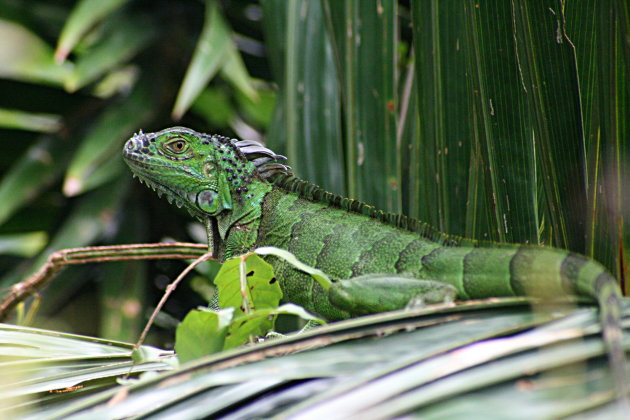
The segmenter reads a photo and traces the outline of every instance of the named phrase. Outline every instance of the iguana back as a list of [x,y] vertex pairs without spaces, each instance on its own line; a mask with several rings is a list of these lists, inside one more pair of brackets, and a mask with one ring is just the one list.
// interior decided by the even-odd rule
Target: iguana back
[[[614,280],[601,265],[582,256],[557,249],[522,245],[466,246],[447,244],[426,238],[419,233],[404,229],[372,217],[302,198],[297,194],[276,186],[265,197],[262,203],[263,209],[255,247],[270,245],[289,250],[302,262],[322,270],[334,280],[348,279],[368,274],[400,273],[414,278],[438,281],[455,287],[459,299],[483,298],[497,296],[554,296],[577,295],[595,298],[602,288],[613,287]],[[270,257],[286,298],[330,319],[344,318],[352,315],[341,311],[329,302],[327,294],[308,275],[297,270],[281,259]]]

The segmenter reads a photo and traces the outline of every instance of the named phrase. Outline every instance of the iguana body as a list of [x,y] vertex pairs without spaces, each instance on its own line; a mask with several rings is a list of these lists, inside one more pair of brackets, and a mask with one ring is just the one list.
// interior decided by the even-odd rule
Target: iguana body
[[[198,133],[187,128],[175,127],[155,133],[137,134],[125,144],[124,157],[134,173],[151,187],[187,209],[207,226],[210,250],[221,260],[267,245],[287,249],[303,262],[322,270],[334,280],[365,279],[369,286],[365,296],[326,293],[312,278],[276,257],[267,257],[274,267],[286,300],[296,303],[329,319],[335,319],[392,308],[389,291],[410,291],[392,306],[403,306],[414,297],[428,295],[442,284],[438,296],[446,296],[453,287],[458,299],[482,298],[496,296],[561,296],[569,294],[591,298],[601,304],[604,332],[608,343],[616,342],[616,358],[624,360],[620,342],[620,293],[615,279],[597,262],[563,250],[541,247],[499,244],[490,246],[444,235],[416,220],[379,211],[360,202],[332,195],[309,183],[293,177],[286,166],[277,161],[285,159],[255,142],[241,141]],[[423,286],[418,289],[408,287],[414,280]],[[374,281],[369,275],[385,275]]]

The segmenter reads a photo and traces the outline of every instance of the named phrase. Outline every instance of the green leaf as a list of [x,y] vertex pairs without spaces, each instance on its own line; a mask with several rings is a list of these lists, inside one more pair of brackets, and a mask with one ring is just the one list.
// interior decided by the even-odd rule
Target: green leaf
[[77,58],[74,68],[65,83],[66,90],[73,92],[81,88],[132,57],[152,40],[156,32],[156,26],[155,22],[143,15],[124,13],[118,13],[115,19],[111,19],[107,22],[99,39]]
[[59,62],[63,62],[79,41],[95,24],[114,11],[129,0],[80,0],[75,6],[65,24],[60,36],[55,54],[55,59]]
[[0,387],[1,394],[0,401],[3,417],[18,419],[29,413],[39,417],[43,406],[66,399],[69,395],[71,399],[117,386],[117,378],[130,374],[134,379],[140,372],[153,372],[173,369],[174,355],[170,352],[148,346],[142,346],[139,351],[144,356],[135,364],[132,360],[132,344],[59,332],[4,324],[0,324],[0,367],[3,373],[3,381]]
[[211,302],[214,297],[216,292],[216,288],[213,283],[211,283],[204,273],[204,276],[197,276],[193,277],[190,281],[190,287],[206,301]]
[[230,37],[230,31],[219,9],[218,2],[211,0],[206,0],[206,17],[203,30],[197,43],[194,54],[179,91],[172,113],[174,119],[180,119],[210,80],[225,63],[233,43]]
[[[256,255],[252,254],[245,255],[227,260],[222,266],[214,281],[218,289],[219,304],[220,308],[235,307],[235,319],[245,314],[248,309],[257,310],[277,307],[282,297],[282,292],[279,285],[274,276],[272,266]],[[240,285],[242,280],[244,284]]]
[[24,27],[16,23],[0,19],[0,37],[3,41],[0,47],[0,77],[32,82],[61,85],[68,75],[71,69],[70,65],[59,65],[54,62],[52,48],[36,35]]
[[[627,2],[617,1],[608,4],[594,0],[580,2],[568,2],[565,7],[566,35],[575,48],[582,108],[586,153],[586,168],[588,176],[588,208],[586,220],[586,254],[594,257],[620,278],[626,278],[626,290],[630,290],[630,243],[621,244],[623,236],[630,237],[629,221],[630,213],[630,169],[626,162],[630,162],[630,125],[627,117],[630,113],[630,91],[628,87],[628,69],[630,65],[629,51],[630,9]],[[627,254],[619,262],[622,251]],[[625,267],[627,271],[625,275],[620,271]]]
[[250,342],[255,342],[258,337],[263,337],[268,333],[274,329],[275,321],[277,316],[273,308],[263,308],[238,317],[230,324],[228,333],[225,340],[225,350],[237,347]]
[[102,98],[110,98],[115,95],[121,93],[126,93],[132,89],[139,76],[139,68],[131,64],[126,66],[113,69],[109,72],[105,74],[103,78],[96,83],[92,92],[96,96]]
[[[133,91],[126,98],[120,98],[120,102],[112,103],[106,112],[101,113],[100,118],[92,126],[91,130],[82,141],[72,160],[66,173],[63,190],[67,196],[74,196],[100,185],[109,180],[115,175],[119,174],[124,166],[119,154],[125,140],[154,114],[151,91],[147,80],[135,87]],[[130,114],[134,118],[129,118]]]
[[236,115],[235,110],[226,92],[222,88],[210,86],[200,92],[192,106],[192,111],[206,119],[211,124],[215,127],[228,127],[230,122]]
[[263,2],[266,45],[275,79],[281,88],[272,124],[267,135],[268,145],[279,152],[283,151],[287,155],[296,174],[333,192],[340,194],[346,194],[346,178],[344,172],[344,160],[340,86],[331,43],[323,18],[322,3],[315,1],[303,1],[268,0]]
[[224,347],[229,326],[232,320],[234,313],[234,308],[228,308],[216,312],[204,308],[190,311],[176,329],[175,350],[181,363],[198,358],[203,356],[221,351]]
[[221,74],[223,78],[231,83],[237,90],[239,92],[247,97],[251,101],[257,102],[259,98],[257,91],[253,86],[252,81],[246,68],[242,58],[233,41],[228,44],[228,50],[226,53],[225,62],[221,69]]
[[260,255],[273,255],[283,259],[292,265],[296,268],[309,274],[327,291],[332,282],[328,276],[322,271],[316,268],[308,266],[297,259],[293,254],[286,250],[271,246],[258,247],[254,252]]
[[47,234],[44,232],[30,232],[32,233],[8,234],[0,235],[0,254],[8,254],[26,257],[31,257],[37,254],[47,243]]
[[263,85],[260,83],[257,87],[258,100],[254,101],[247,96],[240,93],[236,95],[236,99],[246,119],[251,121],[264,129],[268,129],[269,125],[271,124],[273,115],[277,102],[277,94],[275,89],[268,85]]
[[[242,417],[383,418],[425,416],[429,418],[471,418],[514,417],[515,407],[527,418],[556,418],[571,415],[590,416],[595,408],[602,418],[615,418],[615,405],[602,342],[598,334],[597,312],[594,307],[575,308],[549,313],[532,312],[526,299],[492,299],[453,307],[426,310],[404,311],[345,321],[303,333],[263,342],[182,365],[175,370],[82,398],[68,394],[64,405],[46,401],[38,415],[48,418],[62,418],[74,415],[78,418],[123,418],[132,416],[206,418],[237,414]],[[296,391],[307,397],[294,399]],[[270,401],[269,396],[280,401],[280,405]]]
[[[585,246],[586,187],[585,148],[577,67],[575,59],[575,48],[564,32],[565,20],[562,1],[556,0],[547,5],[541,4],[529,4],[525,7],[514,5],[509,12],[513,14],[517,57],[523,85],[525,116],[529,118],[527,138],[523,143],[529,149],[535,149],[535,158],[544,194],[541,200],[547,222],[547,231],[543,233],[543,241],[584,254]],[[514,159],[514,153],[504,154],[502,159]],[[489,24],[496,16],[488,14]],[[516,195],[506,195],[506,199],[513,200]],[[495,144],[498,149],[501,142],[497,137]],[[505,205],[516,206],[512,200]]]
[[59,137],[44,136],[38,139],[15,163],[3,177],[0,186],[0,224],[4,223],[15,211],[38,195],[41,190],[45,188],[58,177],[65,166],[72,150],[67,147],[67,142]]
[[[468,73],[487,63],[483,59],[473,62],[475,51],[471,49],[475,41],[466,34],[464,24],[468,15],[473,13],[463,3],[431,1],[425,3],[413,2],[411,6],[414,37],[414,52],[415,66],[414,91],[416,115],[411,118],[415,123],[414,138],[408,146],[412,164],[409,168],[410,207],[416,211],[415,216],[448,233],[489,239],[485,222],[485,198],[489,195],[483,188],[487,183],[479,179],[484,173],[483,155],[475,149],[476,133],[472,124],[478,119],[471,97],[471,85],[476,79],[469,80]],[[457,46],[470,43],[471,47]],[[428,197],[432,205],[426,205]],[[496,89],[505,89],[502,85]],[[487,54],[494,54],[488,49]],[[479,116],[487,116],[489,112]],[[468,206],[461,204],[469,202]]]
[[0,109],[0,127],[30,131],[45,132],[56,132],[61,126],[61,119],[58,115],[30,113],[16,110]]
[[[24,279],[25,271],[32,272],[41,267],[52,252],[67,248],[71,248],[85,246],[102,237],[104,233],[114,229],[117,221],[113,216],[118,210],[130,182],[128,179],[122,179],[111,183],[80,198],[64,220],[63,224],[58,228],[45,250],[31,262],[28,267],[17,267],[3,276],[0,281],[0,289]],[[67,287],[62,283],[53,283],[47,287],[45,304],[54,302],[58,298],[67,299]],[[84,281],[85,277],[78,280]]]
[[138,349],[134,349],[132,353],[132,358],[135,364],[139,364],[153,362],[157,361],[163,358],[167,355],[170,355],[171,352],[167,351],[154,347],[146,345],[141,345]]
[[303,308],[297,305],[288,303],[275,308],[265,308],[254,311],[252,313],[241,316],[233,320],[229,327],[229,331],[225,341],[225,345],[224,350],[234,348],[250,342],[258,337],[264,337],[269,333],[274,331],[274,325],[278,315],[285,315],[296,316],[306,321],[310,321],[316,324],[325,325],[325,321],[309,313]]
[[[99,315],[98,336],[129,342],[137,341],[146,321],[144,314],[149,301],[146,280],[149,272],[148,265],[133,261],[110,262],[99,266],[100,272],[97,290],[99,295]],[[132,200],[131,202],[125,202],[123,213],[116,233],[107,243],[122,244],[139,243],[149,226],[141,211],[141,203]],[[149,336],[149,341],[153,337]]]
[[[550,243],[584,252],[583,225],[579,220],[584,214],[585,181],[583,169],[584,163],[584,143],[580,113],[580,103],[573,46],[563,33],[562,5],[560,1],[522,5],[508,2],[478,4],[432,1],[428,5],[412,2],[419,122],[415,149],[421,158],[413,177],[420,180],[419,204],[414,206],[422,211],[420,217],[449,233],[504,242]],[[434,197],[435,207],[421,205],[427,197]]]
[[[342,88],[344,109],[346,165],[349,197],[360,199],[387,211],[400,211],[400,176],[399,172],[396,116],[397,108],[398,53],[397,49],[398,33],[398,2],[392,1],[387,2],[358,0],[340,1],[329,1],[323,3],[327,11],[328,25],[331,31]],[[374,180],[374,173],[382,174],[378,179]]]
[[306,321],[312,321],[321,325],[325,325],[326,321],[318,317],[307,312],[303,307],[290,303],[285,303],[287,304],[280,305],[275,311],[276,314],[292,315],[300,318]]

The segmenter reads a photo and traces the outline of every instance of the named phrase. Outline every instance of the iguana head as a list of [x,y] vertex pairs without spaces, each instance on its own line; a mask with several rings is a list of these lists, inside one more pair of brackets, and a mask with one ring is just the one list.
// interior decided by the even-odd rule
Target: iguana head
[[180,207],[184,206],[194,215],[199,217],[216,216],[222,212],[232,209],[236,203],[241,203],[254,197],[257,184],[265,183],[265,174],[275,167],[289,168],[281,164],[269,162],[279,159],[286,159],[254,141],[241,141],[220,136],[203,134],[184,127],[173,127],[154,133],[137,133],[125,143],[123,155],[126,162],[137,177],[160,195],[165,194],[167,199]]

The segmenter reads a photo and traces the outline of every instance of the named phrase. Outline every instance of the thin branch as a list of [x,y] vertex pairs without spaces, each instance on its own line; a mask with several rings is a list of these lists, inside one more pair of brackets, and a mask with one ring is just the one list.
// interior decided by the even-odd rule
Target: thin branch
[[180,274],[166,289],[160,301],[154,310],[141,335],[134,347],[134,351],[138,350],[144,341],[152,324],[169,297],[184,277],[195,267],[202,262],[213,258],[211,252],[207,252],[199,257],[184,269]]
[[49,284],[57,273],[68,265],[73,265],[98,262],[164,259],[193,259],[205,254],[208,249],[207,245],[191,243],[172,242],[167,243],[140,244],[87,247],[61,250],[51,254],[45,264],[36,272],[25,280],[12,286],[10,290],[0,303],[0,322],[5,320],[17,305]]

